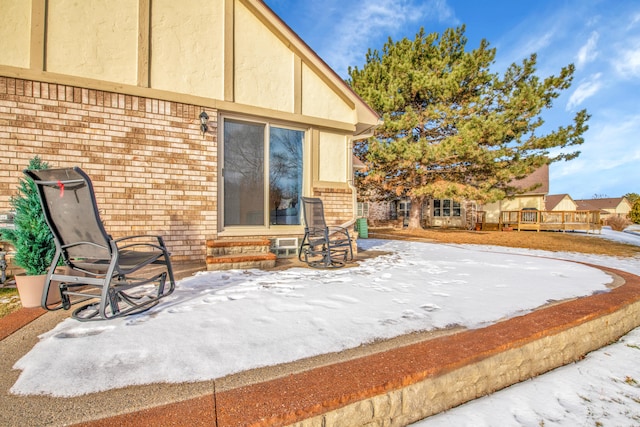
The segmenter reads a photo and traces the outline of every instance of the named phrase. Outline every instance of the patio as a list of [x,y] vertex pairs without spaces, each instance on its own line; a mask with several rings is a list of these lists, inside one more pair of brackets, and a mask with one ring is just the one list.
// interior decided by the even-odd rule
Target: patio
[[[24,423],[73,423],[131,413],[118,419],[108,418],[104,423],[120,422],[135,424],[135,420],[166,420],[167,416],[178,424],[203,425],[245,425],[251,421],[259,425],[286,425],[310,418],[317,420],[323,417],[332,425],[356,425],[375,407],[375,417],[393,417],[411,422],[429,414],[529,377],[569,361],[622,335],[640,323],[637,313],[640,285],[637,276],[616,270],[617,286],[614,290],[567,301],[483,327],[449,329],[409,333],[342,351],[302,358],[294,362],[247,370],[208,381],[186,383],[133,386],[69,398],[7,395],[2,410],[3,416],[14,416]],[[37,341],[38,334],[49,330],[64,318],[64,314],[53,313],[40,317],[0,342],[6,375],[4,390],[12,386],[20,372],[10,369]],[[418,399],[411,405],[411,397]],[[2,321],[0,331],[5,329]]]

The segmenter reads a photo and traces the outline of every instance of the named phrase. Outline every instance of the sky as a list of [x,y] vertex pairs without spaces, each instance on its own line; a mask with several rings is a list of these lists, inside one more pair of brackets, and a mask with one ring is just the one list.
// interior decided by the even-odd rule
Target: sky
[[585,108],[591,116],[579,157],[571,161],[552,164],[550,170],[550,194],[568,194],[575,199],[599,197],[618,197],[631,192],[640,193],[640,146],[638,142],[640,131],[640,2],[633,0],[547,0],[525,1],[501,0],[327,0],[319,1],[297,0],[264,0],[267,5],[290,27],[342,78],[347,79],[349,66],[362,68],[368,49],[380,50],[389,37],[395,42],[405,38],[413,39],[422,26],[427,33],[441,33],[446,29],[466,24],[467,50],[478,48],[480,40],[485,39],[497,50],[493,71],[502,72],[512,63],[519,63],[534,52],[538,59],[538,75],[542,78],[559,74],[561,68],[571,63],[576,67],[572,86],[555,100],[553,108],[543,113],[546,132],[572,124],[575,113]]
[[[17,395],[79,396],[122,387],[162,382],[177,383],[210,380],[246,370],[299,360],[417,331],[427,331],[454,325],[477,329],[528,312],[547,303],[607,291],[612,279],[601,270],[571,261],[581,261],[640,274],[640,259],[472,245],[444,245],[436,243],[359,239],[359,248],[387,252],[380,256],[360,261],[356,267],[326,270],[295,268],[280,271],[244,270],[199,273],[178,282],[175,291],[146,313],[102,322],[81,322],[68,318],[39,337],[39,342],[13,366],[22,372],[10,392]],[[587,358],[421,422],[420,426],[442,425],[505,426],[565,426],[586,425],[575,420],[608,421],[602,425],[631,425],[640,419],[640,363],[640,327],[610,347],[589,354]],[[586,238],[607,238],[640,245],[640,235],[606,230]]]

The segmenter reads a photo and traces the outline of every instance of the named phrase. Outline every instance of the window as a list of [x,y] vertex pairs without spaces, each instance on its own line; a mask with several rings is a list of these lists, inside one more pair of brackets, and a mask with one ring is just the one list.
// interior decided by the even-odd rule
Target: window
[[434,199],[433,202],[433,217],[461,217],[461,208],[460,203],[449,199]]
[[408,217],[411,209],[411,202],[409,201],[400,201],[399,206],[399,216],[402,217]]
[[302,190],[302,155],[304,136],[304,131],[273,126],[267,123],[248,122],[229,119],[223,121],[223,176],[224,226],[300,225],[299,197]]
[[367,202],[358,202],[357,205],[357,217],[360,218],[365,218],[369,216],[369,203]]

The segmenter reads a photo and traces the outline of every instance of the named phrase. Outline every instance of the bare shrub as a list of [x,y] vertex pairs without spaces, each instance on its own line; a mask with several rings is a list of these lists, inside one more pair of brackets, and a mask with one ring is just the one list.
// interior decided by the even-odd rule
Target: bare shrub
[[610,226],[613,230],[618,231],[622,231],[627,227],[632,224],[630,220],[625,217],[617,216],[613,216],[615,217],[608,218],[606,221],[606,225]]

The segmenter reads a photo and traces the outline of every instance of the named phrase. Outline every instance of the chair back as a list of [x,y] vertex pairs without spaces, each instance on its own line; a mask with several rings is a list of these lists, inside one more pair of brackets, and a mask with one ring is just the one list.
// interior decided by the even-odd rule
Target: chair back
[[40,198],[45,218],[51,230],[58,248],[62,253],[63,259],[68,263],[75,258],[100,259],[109,259],[111,255],[110,237],[106,232],[100,218],[91,180],[86,173],[77,167],[60,169],[25,170],[24,173],[35,182]]
[[301,197],[306,231],[312,236],[323,235],[327,227],[324,215],[323,203],[320,198]]

